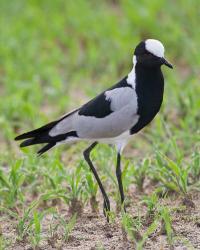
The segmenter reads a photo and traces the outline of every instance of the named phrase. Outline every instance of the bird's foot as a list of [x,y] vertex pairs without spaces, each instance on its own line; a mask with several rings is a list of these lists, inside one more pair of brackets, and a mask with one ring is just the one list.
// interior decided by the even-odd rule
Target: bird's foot
[[121,206],[123,212],[126,213],[126,206],[124,201]]
[[125,201],[126,200],[122,201],[121,208],[121,209],[125,214],[126,212],[126,205]]
[[126,206],[125,201],[120,201],[122,202],[118,201],[117,206],[117,212],[120,213],[121,211],[122,214],[126,213]]
[[105,199],[104,198],[103,209],[103,213],[107,220],[108,223],[109,221],[109,216],[110,208],[110,204],[109,200]]

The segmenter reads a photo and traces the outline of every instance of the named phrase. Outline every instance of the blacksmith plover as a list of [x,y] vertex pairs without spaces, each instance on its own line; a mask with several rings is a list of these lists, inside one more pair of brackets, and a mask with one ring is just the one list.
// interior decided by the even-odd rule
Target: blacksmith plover
[[160,41],[152,39],[148,39],[139,43],[134,51],[133,60],[133,68],[129,74],[116,84],[103,92],[82,106],[58,119],[32,131],[23,134],[16,137],[15,140],[24,140],[19,147],[24,147],[36,144],[47,144],[38,151],[39,156],[40,155],[57,145],[64,143],[69,143],[82,140],[90,141],[91,145],[84,151],[84,157],[95,177],[104,199],[104,215],[107,215],[110,210],[110,202],[100,179],[96,171],[90,158],[90,153],[99,142],[115,145],[117,149],[117,160],[116,173],[122,205],[124,202],[124,197],[123,186],[121,176],[121,154],[124,148],[131,136],[139,131],[144,127],[151,122],[158,112],[162,104],[164,88],[164,80],[161,68],[163,64],[170,68],[174,68],[164,57],[164,46]]

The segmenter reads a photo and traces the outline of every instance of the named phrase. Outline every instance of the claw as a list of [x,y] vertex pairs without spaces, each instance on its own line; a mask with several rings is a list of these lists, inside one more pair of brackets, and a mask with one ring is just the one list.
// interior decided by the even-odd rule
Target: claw
[[123,201],[122,206],[123,212],[126,213],[126,207],[124,202]]
[[110,208],[110,204],[108,200],[107,202],[104,198],[103,209],[103,213],[107,220],[108,223],[109,221],[109,216]]

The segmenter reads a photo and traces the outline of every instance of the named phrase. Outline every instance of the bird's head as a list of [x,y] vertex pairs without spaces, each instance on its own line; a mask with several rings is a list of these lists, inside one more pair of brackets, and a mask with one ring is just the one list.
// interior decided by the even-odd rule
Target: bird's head
[[164,64],[170,68],[173,68],[172,64],[169,63],[164,57],[164,48],[163,44],[159,41],[154,39],[147,39],[147,40],[140,42],[137,46],[134,53],[134,60],[136,60],[137,64],[139,64],[145,67],[159,67]]

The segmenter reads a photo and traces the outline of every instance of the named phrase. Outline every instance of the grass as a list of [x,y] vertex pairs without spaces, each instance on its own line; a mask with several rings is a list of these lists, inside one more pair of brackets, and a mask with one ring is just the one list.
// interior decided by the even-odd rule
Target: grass
[[[128,73],[131,67],[133,50],[136,44],[142,39],[149,37],[161,40],[166,47],[166,56],[175,66],[173,72],[163,68],[166,80],[164,102],[160,112],[152,124],[130,142],[123,159],[123,179],[127,197],[126,203],[131,207],[145,206],[145,216],[151,215],[151,223],[147,227],[139,215],[135,218],[129,213],[122,216],[121,222],[130,240],[137,242],[139,250],[149,242],[151,236],[161,225],[165,226],[166,239],[169,245],[173,245],[175,240],[183,236],[172,234],[173,216],[170,204],[161,205],[174,196],[188,202],[183,204],[191,206],[194,192],[199,191],[200,161],[200,98],[199,70],[200,66],[199,48],[200,35],[197,31],[199,24],[199,10],[198,1],[164,1],[156,0],[150,1],[114,0],[97,2],[80,0],[30,1],[12,1],[0,0],[0,25],[1,29],[0,42],[0,125],[1,129],[0,140],[0,209],[4,224],[13,221],[13,226],[16,231],[14,241],[9,237],[9,233],[0,228],[0,250],[20,244],[30,244],[34,248],[40,248],[45,240],[52,246],[58,239],[60,243],[71,240],[69,236],[77,223],[86,210],[97,214],[101,213],[100,197],[97,185],[82,156],[82,152],[86,145],[82,143],[70,147],[62,146],[39,158],[35,157],[36,147],[24,149],[21,153],[13,138],[19,133],[40,126],[74,108],[81,104],[118,80]],[[112,212],[117,214],[113,206],[119,207],[119,197],[114,166],[116,159],[115,152],[107,146],[101,145],[91,154],[112,201]],[[138,195],[139,203],[133,203],[133,188]],[[53,224],[49,223],[49,231],[44,226],[49,215]],[[144,234],[139,243],[133,234],[137,231],[137,235]],[[66,209],[72,213],[70,219],[65,217]],[[121,216],[114,214],[112,224]],[[104,247],[104,242],[98,242],[98,247]],[[62,212],[61,206],[65,206],[65,213]],[[182,238],[184,242],[191,242],[186,238]],[[74,211],[78,214],[73,216]],[[61,238],[57,237],[61,233]]]

